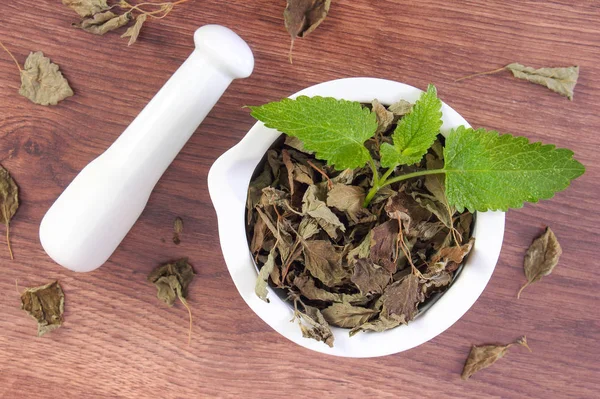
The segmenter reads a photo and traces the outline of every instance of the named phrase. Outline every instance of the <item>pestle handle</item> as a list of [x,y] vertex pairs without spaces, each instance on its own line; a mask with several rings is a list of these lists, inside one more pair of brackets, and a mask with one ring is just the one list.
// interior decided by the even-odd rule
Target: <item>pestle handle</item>
[[92,271],[105,263],[140,216],[154,187],[164,172],[233,80],[251,75],[254,64],[252,52],[246,43],[230,29],[216,25],[205,25],[194,33],[195,50],[159,91],[115,142],[102,154],[87,165],[64,191],[44,216],[40,226],[40,240],[44,249],[52,259],[62,266],[77,272]]

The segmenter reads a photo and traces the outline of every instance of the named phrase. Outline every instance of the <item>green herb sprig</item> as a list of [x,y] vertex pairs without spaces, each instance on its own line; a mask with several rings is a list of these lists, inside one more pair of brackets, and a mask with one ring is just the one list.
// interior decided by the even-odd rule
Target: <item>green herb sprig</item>
[[367,207],[381,188],[400,181],[424,175],[444,175],[446,196],[450,205],[462,212],[465,208],[471,211],[506,210],[523,206],[524,202],[536,202],[541,199],[547,199],[569,186],[570,181],[582,175],[586,168],[573,157],[573,151],[539,143],[530,143],[527,138],[461,126],[450,131],[445,140],[443,168],[430,170],[426,169],[395,176],[391,176],[398,166],[418,163],[432,145],[442,125],[441,102],[433,85],[429,85],[428,89],[420,96],[409,113],[400,120],[392,136],[393,144],[383,143],[378,148],[381,166],[388,169],[382,174],[378,174],[377,161],[365,146],[365,142],[375,136],[378,124],[376,114],[359,103],[327,97],[313,97],[301,96],[250,108],[252,116],[267,126],[300,140],[306,149],[315,153],[316,158],[324,160],[331,166],[338,170],[358,168],[369,164],[373,174],[371,186],[362,206]]

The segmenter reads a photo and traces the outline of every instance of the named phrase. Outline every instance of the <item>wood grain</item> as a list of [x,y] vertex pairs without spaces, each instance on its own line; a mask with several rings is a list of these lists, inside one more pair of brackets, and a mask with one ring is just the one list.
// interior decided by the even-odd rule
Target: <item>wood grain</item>
[[[77,94],[55,107],[39,107],[18,95],[19,73],[9,57],[0,53],[0,162],[10,170],[21,187],[22,205],[11,226],[15,262],[0,244],[0,396],[7,398],[84,398],[301,397],[340,398],[366,397],[547,398],[593,398],[599,394],[600,321],[597,249],[599,243],[600,149],[600,2],[583,0],[524,1],[334,0],[329,18],[310,37],[296,42],[293,66],[287,63],[289,40],[282,21],[283,0],[196,0],[177,6],[169,17],[144,27],[138,43],[131,47],[115,33],[100,38],[69,27],[77,16],[58,1],[1,1],[0,38],[22,63],[30,51],[41,50],[60,66]],[[404,353],[377,359],[341,359],[310,352],[279,336],[251,312],[236,292],[219,251],[217,225],[206,187],[207,171],[216,158],[243,137],[254,121],[241,106],[276,100],[314,83],[350,76],[372,76],[401,81],[424,89],[429,82],[436,84],[441,97],[474,125],[522,135],[573,149],[577,158],[587,166],[587,173],[554,199],[508,212],[503,250],[495,274],[480,299],[460,321],[430,342]],[[38,241],[38,225],[44,213],[82,167],[108,147],[191,52],[194,28],[209,23],[223,24],[237,30],[253,48],[257,66],[251,78],[233,84],[159,182],[142,217],[107,264],[91,274],[74,274],[53,263],[44,253]],[[180,305],[170,309],[157,301],[154,288],[146,283],[146,274],[160,262],[187,255],[198,270],[189,301],[195,317],[192,344],[187,346],[187,312]],[[454,83],[456,77],[501,66],[516,61],[535,67],[581,65],[581,76],[572,102],[537,86],[512,79],[507,73]],[[65,326],[38,340],[34,322],[20,308],[15,279],[21,288],[45,283],[59,278],[67,296]],[[565,251],[553,275],[528,288],[518,301],[515,294],[524,280],[521,263],[527,246],[546,224],[552,226]],[[465,382],[458,378],[471,344],[510,341],[526,333],[534,353],[516,348],[496,365]],[[177,215],[185,219],[181,246],[171,244],[172,222]]]

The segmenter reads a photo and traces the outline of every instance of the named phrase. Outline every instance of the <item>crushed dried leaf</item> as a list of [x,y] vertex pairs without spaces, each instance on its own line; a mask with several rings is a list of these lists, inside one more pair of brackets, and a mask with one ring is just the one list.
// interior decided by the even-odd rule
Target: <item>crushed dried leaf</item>
[[21,296],[21,308],[37,321],[37,335],[40,337],[49,332],[62,326],[63,321],[64,305],[65,300],[63,291],[57,280],[42,286],[26,289]]
[[195,273],[187,258],[183,258],[174,262],[166,263],[158,266],[149,273],[147,280],[151,283],[155,285],[157,289],[157,297],[171,307],[173,306],[176,299],[179,299],[187,310],[189,315],[189,324],[188,345],[191,340],[192,320],[192,315],[186,299],[188,294],[188,288],[195,274]]
[[505,345],[491,345],[473,346],[465,363],[461,376],[462,380],[467,380],[474,374],[479,371],[492,365],[506,354],[509,348],[515,344],[523,346],[527,348],[531,352],[526,339],[526,335],[512,343]]
[[522,286],[518,293],[517,297],[520,298],[521,292],[529,285],[538,281],[543,277],[551,274],[557,264],[562,253],[562,249],[555,235],[551,229],[547,227],[544,233],[538,237],[533,241],[526,254],[524,260],[524,269],[525,275],[528,281]]

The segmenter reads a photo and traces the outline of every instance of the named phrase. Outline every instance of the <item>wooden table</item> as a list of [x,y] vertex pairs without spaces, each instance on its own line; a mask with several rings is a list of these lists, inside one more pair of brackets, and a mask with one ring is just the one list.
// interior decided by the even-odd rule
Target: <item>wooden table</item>
[[[177,6],[167,18],[144,27],[139,42],[130,47],[114,32],[101,38],[69,27],[77,16],[58,1],[3,1],[0,7],[0,38],[22,63],[30,51],[41,50],[60,66],[77,94],[55,107],[36,106],[17,94],[20,75],[7,54],[0,52],[0,160],[20,185],[22,204],[11,226],[14,262],[0,244],[0,396],[7,398],[60,398],[327,397],[590,398],[598,396],[600,376],[599,268],[596,252],[599,246],[600,144],[600,2],[583,0],[525,1],[354,0],[334,1],[329,18],[310,37],[296,42],[293,66],[287,62],[289,39],[283,27],[283,0],[192,1]],[[554,199],[508,212],[504,245],[496,271],[481,298],[461,320],[434,340],[402,354],[373,359],[341,359],[314,353],[285,340],[251,312],[235,290],[220,252],[216,219],[206,188],[207,171],[216,158],[243,137],[254,121],[242,106],[275,100],[321,81],[352,76],[372,76],[401,81],[424,89],[429,82],[437,84],[440,96],[476,127],[492,128],[571,148],[588,172]],[[82,167],[108,147],[191,52],[193,30],[211,22],[234,28],[252,46],[257,63],[253,76],[232,85],[159,182],[144,213],[108,263],[91,274],[74,274],[50,261],[38,241],[38,226],[44,213]],[[155,288],[146,282],[147,273],[162,261],[187,256],[198,271],[188,299],[194,315],[192,344],[187,346],[187,312],[179,305],[169,309],[157,300]],[[473,72],[491,69],[516,61],[535,67],[581,65],[581,76],[572,102],[539,86],[513,79],[506,73],[455,83],[453,79]],[[59,278],[67,297],[64,327],[37,339],[34,321],[22,311],[14,280],[21,288],[42,284]],[[515,294],[524,281],[522,262],[527,246],[546,224],[554,229],[565,251],[553,275],[528,288],[519,301]],[[534,353],[516,348],[497,364],[465,382],[458,377],[472,343],[509,342],[526,333]],[[176,215],[185,219],[181,246],[171,243],[172,223]]]

